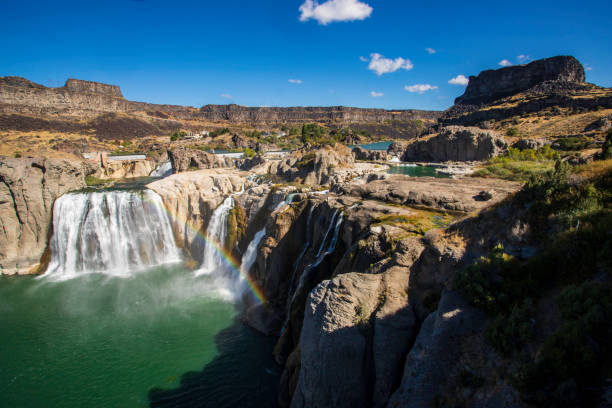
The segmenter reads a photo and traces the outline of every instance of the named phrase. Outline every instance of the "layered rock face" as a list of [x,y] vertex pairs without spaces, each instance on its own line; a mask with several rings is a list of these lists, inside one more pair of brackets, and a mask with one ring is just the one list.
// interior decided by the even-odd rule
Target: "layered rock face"
[[226,121],[238,123],[296,123],[319,122],[331,123],[335,122],[344,123],[356,123],[379,122],[394,120],[405,121],[417,119],[437,119],[441,112],[416,110],[404,110],[390,111],[379,109],[368,109],[337,106],[339,107],[289,107],[285,108],[275,107],[248,107],[231,104],[229,105],[207,105],[200,108],[199,116],[205,119],[213,121]]
[[2,274],[29,273],[37,273],[39,264],[46,248],[52,222],[52,212],[55,199],[67,192],[86,187],[84,176],[94,170],[86,164],[74,163],[63,160],[22,158],[24,159],[0,158],[0,239],[0,269]]
[[584,68],[577,59],[571,56],[558,56],[535,61],[525,65],[505,67],[495,70],[487,70],[482,72],[477,76],[470,76],[468,85],[464,94],[455,100],[455,104],[470,105],[478,105],[491,102],[498,99],[521,92],[546,81],[561,81],[573,83],[583,83],[585,79]]
[[173,168],[175,172],[184,172],[188,170],[201,169],[224,168],[235,166],[232,160],[228,158],[223,158],[207,152],[193,149],[181,148],[176,148],[168,151],[168,156]]
[[247,107],[235,105],[207,105],[198,110],[191,107],[172,105],[160,105],[125,100],[118,86],[74,79],[69,79],[63,87],[50,88],[19,77],[0,77],[0,112],[8,114],[16,113],[25,114],[59,114],[82,117],[93,116],[98,112],[128,113],[141,111],[152,112],[156,114],[167,112],[178,118],[214,121],[224,121],[234,123],[269,124],[321,122],[328,123],[365,123],[391,121],[405,121],[417,119],[437,119],[442,113],[435,111],[405,110],[390,111],[379,109],[366,109],[346,107],[297,107],[281,108]]
[[474,127],[450,126],[442,129],[438,135],[426,140],[418,140],[406,146],[406,148],[401,157],[401,161],[424,161],[433,162],[456,161],[478,161],[487,160],[499,154],[506,149],[507,146],[503,138],[499,133],[488,130],[484,130]]
[[87,81],[75,79],[68,79],[65,84],[65,88],[70,91],[80,93],[92,93],[101,94],[113,97],[124,98],[119,87],[115,85],[110,85],[91,81]]

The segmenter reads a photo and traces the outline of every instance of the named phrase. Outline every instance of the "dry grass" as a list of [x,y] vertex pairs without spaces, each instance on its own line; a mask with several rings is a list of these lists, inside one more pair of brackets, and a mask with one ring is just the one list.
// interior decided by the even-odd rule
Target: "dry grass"
[[612,170],[612,159],[595,161],[590,163],[582,165],[576,166],[573,170],[574,173],[587,179],[592,179]]

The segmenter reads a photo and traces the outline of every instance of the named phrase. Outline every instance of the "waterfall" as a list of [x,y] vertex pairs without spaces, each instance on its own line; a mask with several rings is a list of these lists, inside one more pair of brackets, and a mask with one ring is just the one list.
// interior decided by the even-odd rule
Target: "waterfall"
[[169,176],[174,173],[173,172],[173,168],[171,162],[168,160],[159,165],[159,166],[150,173],[150,177],[155,177],[164,178]]
[[227,222],[229,214],[234,205],[234,199],[230,194],[214,211],[207,228],[206,237],[203,253],[203,261],[201,267],[196,272],[196,276],[210,274],[222,268],[225,268],[223,251],[227,235]]
[[249,273],[254,264],[257,259],[257,249],[261,241],[266,235],[266,227],[261,228],[255,235],[244,253],[242,257],[242,261],[240,264],[240,280],[239,284],[241,287],[240,293],[244,288],[243,284],[245,280],[249,275]]
[[284,201],[279,202],[272,212],[274,213],[275,212],[284,207],[289,205],[292,201],[296,194],[297,193],[288,193]]
[[160,196],[151,190],[145,190],[141,192],[119,191],[67,194],[62,196],[55,201],[53,212],[53,234],[50,241],[51,259],[45,276],[61,279],[67,279],[85,273],[100,273],[119,276],[127,276],[135,271],[162,264],[181,261],[180,252],[175,243],[168,215],[165,210]]
[[241,278],[247,277],[250,270],[256,261],[258,245],[265,235],[266,231],[265,227],[256,233],[253,239],[249,244],[242,258],[240,270]]

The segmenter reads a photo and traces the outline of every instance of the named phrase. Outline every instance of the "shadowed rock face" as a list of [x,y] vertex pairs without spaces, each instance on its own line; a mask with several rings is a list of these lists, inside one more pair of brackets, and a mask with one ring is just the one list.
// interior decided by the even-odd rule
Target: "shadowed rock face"
[[468,85],[464,94],[455,100],[455,104],[470,105],[479,105],[521,92],[545,81],[562,81],[582,84],[585,80],[584,68],[577,59],[571,56],[557,56],[535,61],[525,65],[512,66],[499,69],[482,71],[478,76],[470,76]]

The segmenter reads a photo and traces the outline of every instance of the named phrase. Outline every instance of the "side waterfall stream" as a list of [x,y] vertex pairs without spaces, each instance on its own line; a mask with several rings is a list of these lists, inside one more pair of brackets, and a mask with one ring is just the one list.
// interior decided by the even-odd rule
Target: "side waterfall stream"
[[[184,267],[170,227],[170,219],[159,196],[150,190],[66,194],[55,202],[50,259],[46,274],[41,277],[0,277],[0,327],[4,328],[0,350],[0,407],[248,407],[275,406],[278,369],[270,356],[274,339],[261,335],[239,322],[239,296],[229,292],[241,290],[242,285],[237,276],[226,286],[216,272],[224,267],[217,253],[205,253],[203,265],[210,272],[198,275]],[[249,268],[255,260],[257,246],[266,232],[259,231],[243,256],[243,268]],[[217,224],[209,223],[209,235],[221,234],[228,216],[220,210]]]

